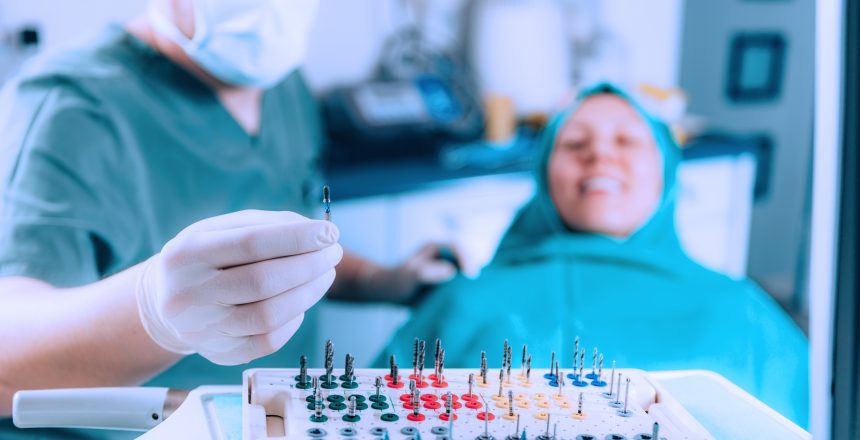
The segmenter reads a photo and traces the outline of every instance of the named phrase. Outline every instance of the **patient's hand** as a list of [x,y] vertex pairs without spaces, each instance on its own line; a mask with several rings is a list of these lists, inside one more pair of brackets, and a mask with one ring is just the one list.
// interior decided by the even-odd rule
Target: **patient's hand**
[[374,291],[385,300],[402,304],[409,304],[415,302],[427,287],[452,280],[464,266],[464,260],[455,246],[432,243],[428,243],[398,266],[391,268],[369,267],[367,272],[362,275],[361,283],[366,290]]

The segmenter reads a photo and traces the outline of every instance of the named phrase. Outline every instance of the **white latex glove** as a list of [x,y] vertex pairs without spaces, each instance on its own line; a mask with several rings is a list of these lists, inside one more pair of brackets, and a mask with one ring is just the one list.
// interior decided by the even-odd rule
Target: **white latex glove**
[[161,252],[148,260],[138,282],[137,299],[142,323],[153,340],[168,351],[185,354],[198,353],[216,364],[229,365],[242,364],[278,351],[292,336],[303,320],[304,312],[316,303],[330,287],[335,277],[335,267],[343,255],[337,227],[331,222],[309,219],[295,213],[248,210],[206,219],[189,226],[166,244]]

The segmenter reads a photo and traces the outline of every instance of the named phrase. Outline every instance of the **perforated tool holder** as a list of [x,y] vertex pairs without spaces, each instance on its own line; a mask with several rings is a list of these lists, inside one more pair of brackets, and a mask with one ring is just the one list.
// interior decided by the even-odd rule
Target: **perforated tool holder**
[[[243,439],[283,438],[316,438],[395,439],[417,438],[430,439],[521,439],[524,431],[527,439],[561,438],[568,439],[652,439],[655,421],[659,426],[659,437],[670,439],[707,439],[712,437],[692,417],[641,370],[618,369],[610,396],[610,372],[605,370],[599,379],[587,368],[581,377],[572,371],[561,370],[562,381],[548,370],[533,370],[527,381],[524,371],[514,370],[500,382],[498,369],[490,369],[485,382],[476,369],[445,369],[441,379],[427,373],[419,379],[410,371],[400,370],[396,382],[385,369],[356,369],[354,378],[348,378],[337,371],[327,378],[323,369],[309,369],[306,377],[302,379],[298,369],[251,369],[243,374]],[[314,375],[320,385],[316,393],[311,384]],[[474,374],[475,380],[469,395],[469,374]],[[449,391],[451,395],[450,413],[445,407]],[[376,377],[384,378],[377,395]],[[410,392],[410,381],[415,381],[415,392]]]

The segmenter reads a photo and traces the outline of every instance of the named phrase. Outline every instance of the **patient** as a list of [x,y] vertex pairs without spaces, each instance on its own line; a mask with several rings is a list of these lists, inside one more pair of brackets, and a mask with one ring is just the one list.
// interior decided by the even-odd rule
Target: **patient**
[[604,83],[583,93],[577,103],[550,122],[543,135],[536,195],[520,212],[502,240],[494,258],[477,280],[458,279],[439,288],[415,309],[410,320],[398,331],[383,355],[395,354],[402,368],[411,369],[412,337],[444,342],[446,367],[478,368],[480,351],[486,350],[491,368],[500,367],[503,340],[508,339],[514,347],[514,368],[519,367],[519,344],[527,344],[536,369],[549,367],[551,351],[559,352],[563,374],[572,369],[574,337],[580,336],[586,350],[586,371],[590,372],[594,345],[605,355],[604,376],[608,377],[612,359],[619,367],[651,370],[704,369],[716,371],[803,427],[808,417],[808,351],[806,338],[777,304],[751,280],[733,280],[693,262],[680,247],[674,224],[676,174],[681,154],[666,126],[649,115],[619,88]]

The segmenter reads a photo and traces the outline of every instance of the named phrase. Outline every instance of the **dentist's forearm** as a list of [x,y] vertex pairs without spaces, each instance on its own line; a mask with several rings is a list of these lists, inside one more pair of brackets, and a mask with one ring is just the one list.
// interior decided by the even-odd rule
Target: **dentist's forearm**
[[4,348],[0,351],[0,417],[11,414],[12,396],[17,390],[78,387],[119,386],[142,383],[179,360],[182,356],[164,350],[150,339],[140,322],[135,295],[135,286],[142,266],[138,265],[99,282],[75,288],[57,288],[39,280],[21,277],[0,278],[0,297],[3,305],[0,309],[0,339]]

